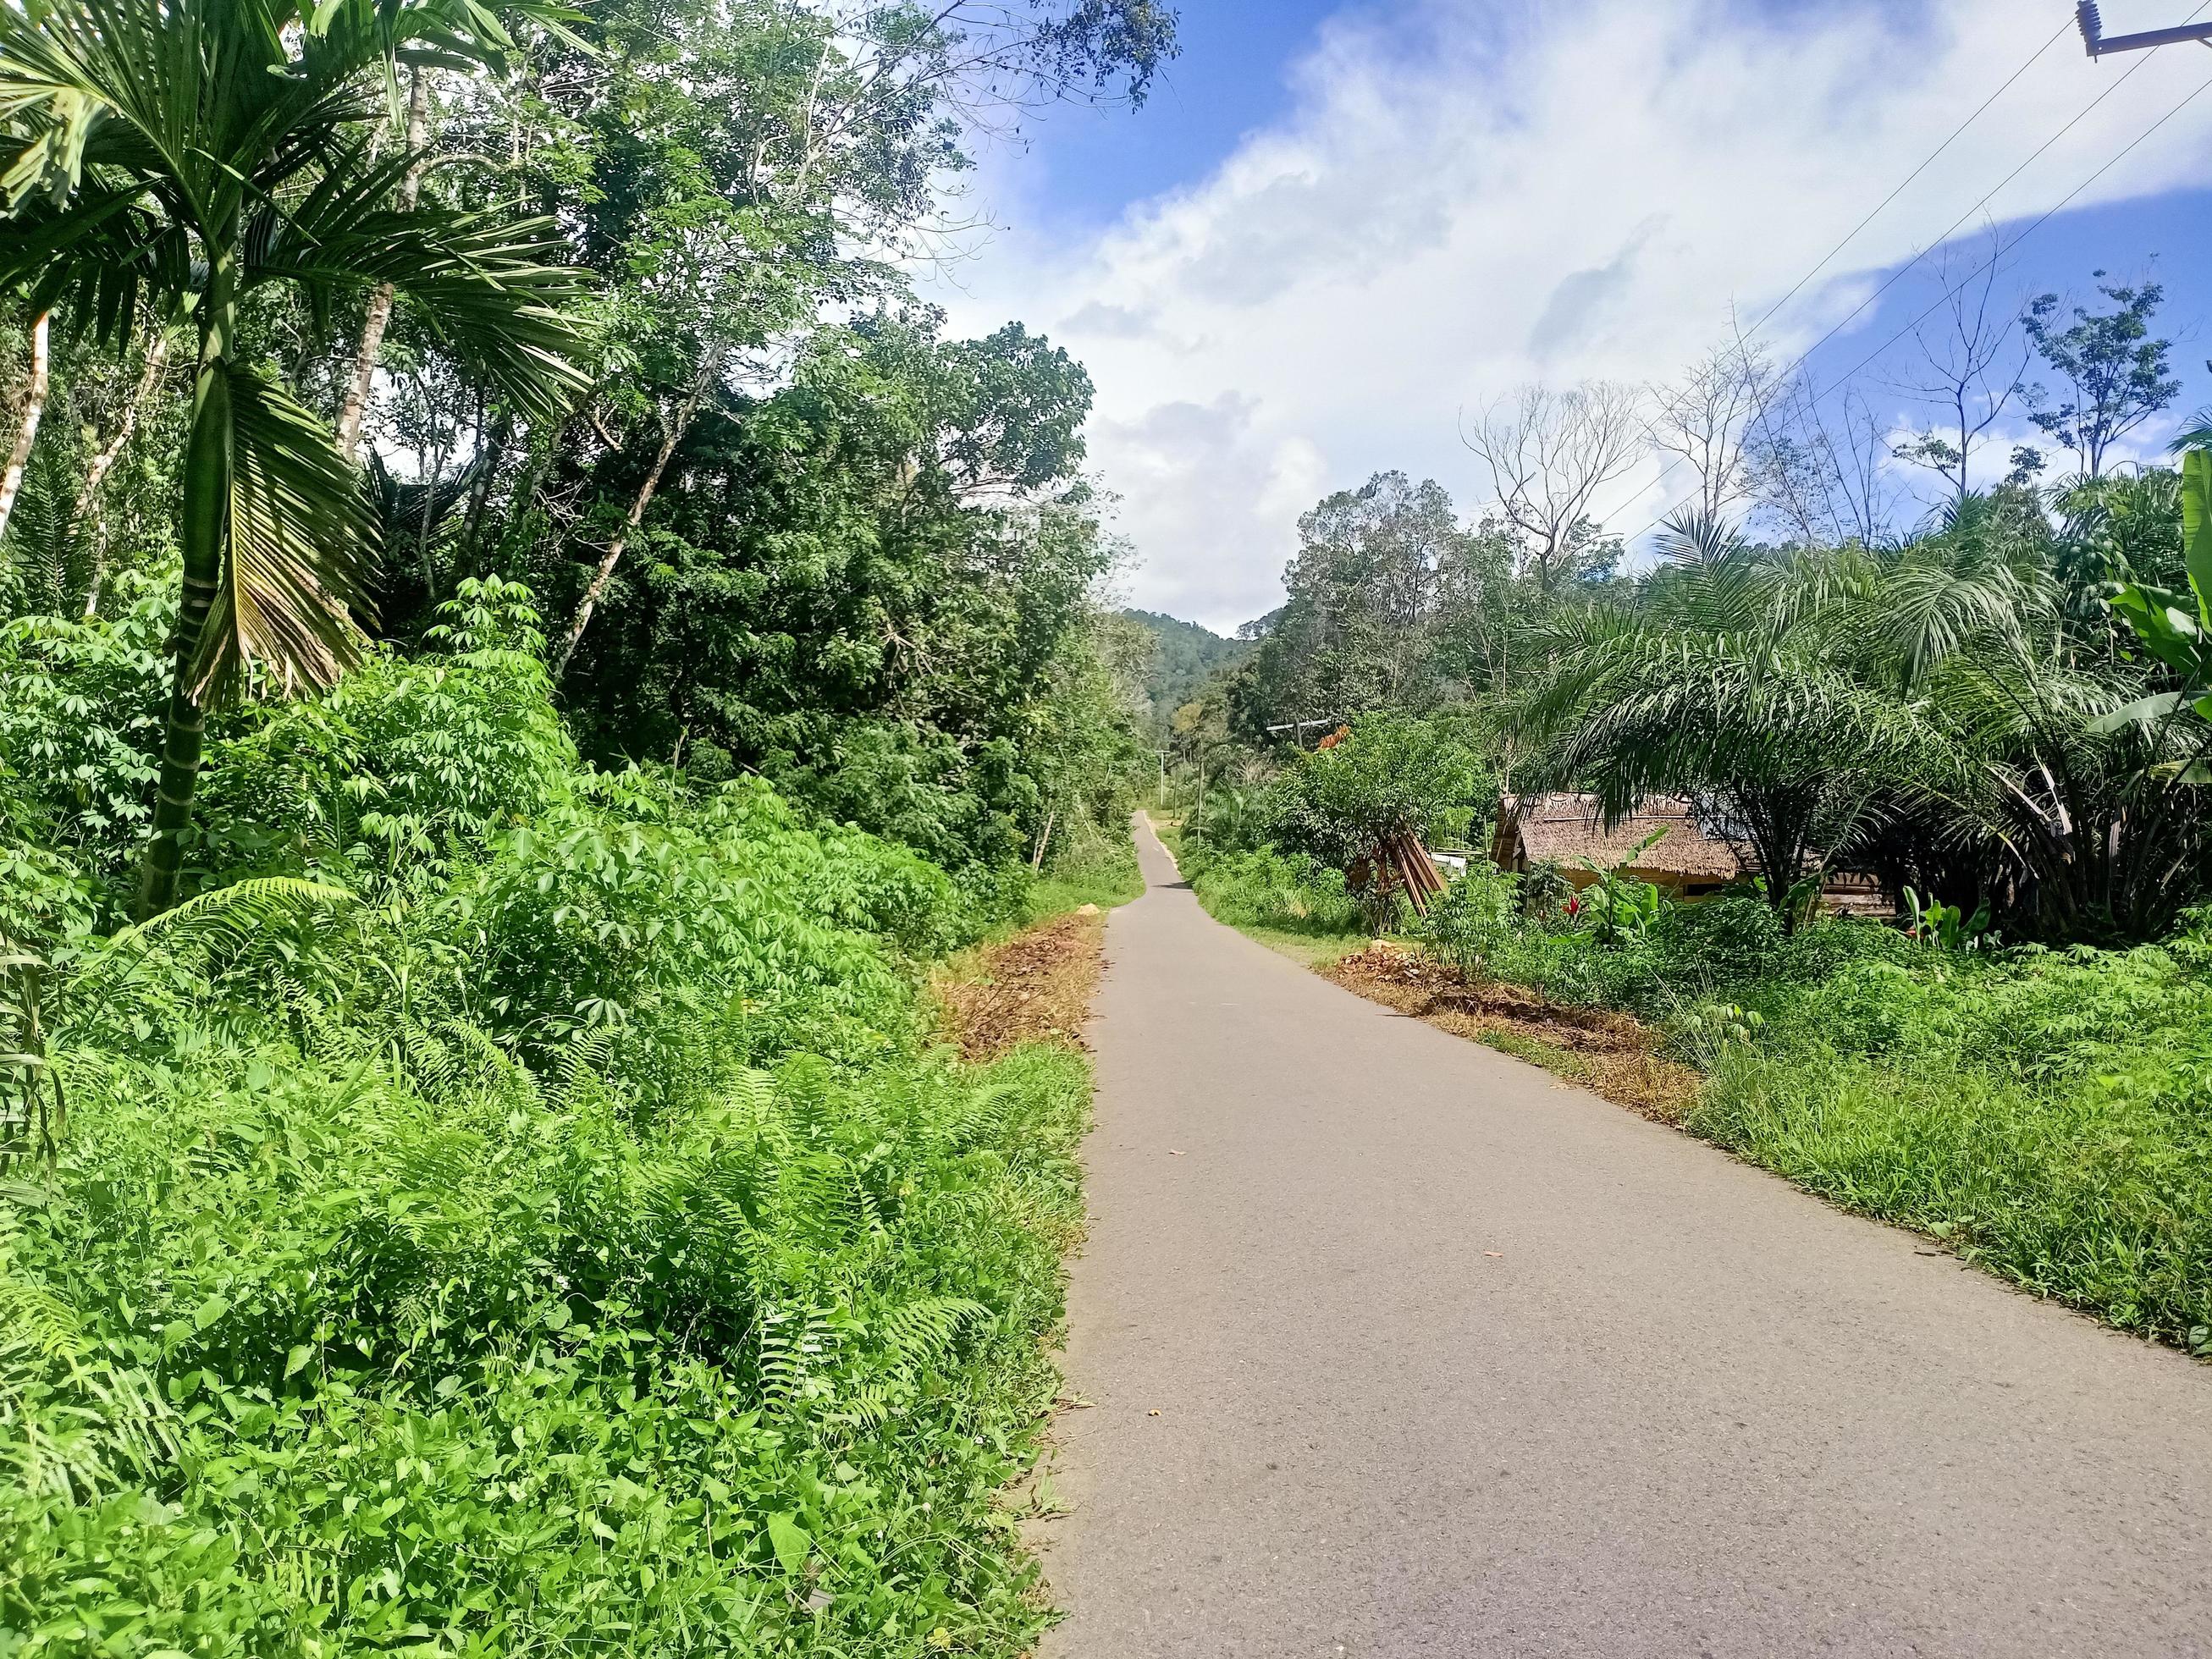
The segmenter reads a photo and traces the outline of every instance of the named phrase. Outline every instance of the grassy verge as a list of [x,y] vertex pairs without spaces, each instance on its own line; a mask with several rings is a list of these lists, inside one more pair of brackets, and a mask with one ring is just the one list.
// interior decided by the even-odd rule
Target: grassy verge
[[1194,845],[1177,852],[1178,862],[1201,905],[1215,918],[1287,956],[1315,967],[1324,967],[1371,942],[1357,907],[1345,892],[1340,875],[1270,851],[1219,854]]
[[[1918,1231],[2026,1289],[2094,1314],[2114,1326],[2203,1353],[2212,1352],[2212,951],[2200,933],[2185,933],[2163,947],[1967,953],[1930,949],[1879,927],[1831,921],[1786,937],[1755,901],[1729,900],[1665,910],[1650,928],[1619,940],[1511,921],[1509,911],[1480,908],[1474,891],[1439,948],[1490,980],[1538,988],[1541,1000],[1563,1007],[1633,1009],[1665,1042],[1664,1054],[1703,1073],[1670,1121],[1848,1209]],[[1526,1056],[1572,1075],[1540,1050]]]
[[1358,994],[1526,1060],[1660,1121],[1682,1123],[1698,1097],[1697,1073],[1663,1052],[1663,1034],[1623,1013],[1564,1006],[1518,988],[1495,981],[1474,983],[1416,947],[1384,942],[1320,965],[1326,976]]
[[1145,887],[1133,843],[1125,837],[1117,841],[1102,841],[1059,862],[1030,885],[1024,908],[1022,926],[1029,926],[1091,904],[1105,910],[1132,901],[1141,896]]
[[2116,1326],[2205,1354],[2212,1352],[2212,1121],[2202,1102],[2114,1088],[2097,1079],[2037,1088],[1966,1066],[1902,1070],[1808,1041],[1773,1054],[1741,1048],[1719,1054],[1685,1127],[1843,1206],[1923,1232],[2028,1290],[2094,1313]]
[[1272,854],[1200,862],[1194,886],[1211,913],[1362,994],[1522,1059],[1787,1177],[1841,1207],[1917,1231],[2025,1289],[2087,1311],[2123,1329],[2212,1355],[2212,945],[2201,928],[2159,948],[1966,954],[1934,951],[1872,925],[1830,921],[1786,937],[1762,903],[1735,899],[1668,908],[1649,929],[1607,941],[1591,931],[1526,923],[1482,877],[1455,887],[1453,908],[1431,918],[1428,949],[1369,943],[1349,927],[1333,882]]

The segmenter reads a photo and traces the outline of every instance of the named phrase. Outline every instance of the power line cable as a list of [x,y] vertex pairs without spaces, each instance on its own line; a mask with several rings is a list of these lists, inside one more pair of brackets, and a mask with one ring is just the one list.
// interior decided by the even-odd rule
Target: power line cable
[[[2000,192],[2037,160],[2077,126],[2106,100],[2118,91],[2126,82],[2148,64],[2155,55],[2158,49],[2154,48],[2140,58],[2124,73],[2041,144],[2027,158],[1950,224],[1942,234],[1926,246],[1918,251],[1871,293],[1863,298],[1857,305],[1811,345],[1791,362],[1778,378],[1784,380],[1795,374],[1822,347],[1841,332],[1870,305],[1877,301],[1913,269],[1933,250],[1944,245],[1963,223],[1984,208]],[[1770,307],[1753,326],[1749,332],[1755,332],[1758,327],[1772,316],[1788,299],[1803,287],[1805,283],[1833,257],[1834,253],[1850,240],[1851,237],[1846,237],[1844,243],[1840,244],[1811,272],[1790,290],[1790,295],[1786,295],[1783,301]],[[1647,494],[1662,485],[1667,477],[1686,463],[1686,458],[1677,456],[1674,459],[1668,462],[1654,478],[1650,484],[1644,487],[1639,495]],[[1999,90],[1999,94],[2015,81],[2048,51],[2056,34],[2051,40],[2047,40],[2033,56],[2016,71]],[[2197,17],[2212,5],[2212,0],[2200,0],[2200,3],[2192,10],[2187,21],[2194,21]],[[1963,123],[1935,154],[1939,155],[1975,118],[1970,117],[1968,122]],[[1976,111],[1977,117],[1992,103],[1997,94],[1994,94]],[[1685,501],[1670,509],[1658,522],[1663,524],[1665,517],[1669,516],[1682,505],[1686,504],[1687,497]],[[1628,539],[1632,542],[1639,538],[1656,525],[1638,532]],[[1851,235],[1855,237],[1857,233],[1855,229]],[[1897,192],[1892,191],[1892,200]],[[1862,228],[1866,221],[1862,221]],[[1935,157],[1931,154],[1930,161]],[[1923,161],[1923,169],[1927,165]],[[1876,213],[1881,210],[1877,207]],[[2156,131],[2155,125],[2151,131]],[[1916,169],[1916,175],[1920,169]],[[1911,181],[1909,177],[1906,183]]]
[[[1737,337],[1743,344],[1839,254],[1870,222],[2051,48],[2069,25],[2064,22],[1834,247]],[[2148,53],[1955,221],[1936,240],[1923,247],[1796,360],[1784,374],[1792,374],[1918,263],[1933,247],[1939,246],[1960,226],[2149,61]],[[1656,489],[1687,460],[1680,454],[1668,463],[1639,495]],[[2202,0],[2196,11],[2202,13],[2212,0]]]
[[[1807,407],[1813,406],[1851,381],[1975,280],[2060,212],[2111,170],[2212,88],[2212,78],[2201,83],[2136,137],[2017,234],[1996,247],[1989,258],[1976,266],[1954,287],[1947,287],[1936,301],[1848,371],[1837,378],[1826,391],[1815,392]],[[1662,526],[1692,498],[1686,497],[1626,540],[1630,544]],[[1811,354],[1810,350],[1785,373],[1795,373]],[[1813,349],[1833,335],[1834,330]]]
[[1841,240],[1750,325],[1747,333],[1755,333],[1824,269],[1992,106],[2008,90],[2032,68],[2071,27],[2072,19],[2063,20],[2054,33]]

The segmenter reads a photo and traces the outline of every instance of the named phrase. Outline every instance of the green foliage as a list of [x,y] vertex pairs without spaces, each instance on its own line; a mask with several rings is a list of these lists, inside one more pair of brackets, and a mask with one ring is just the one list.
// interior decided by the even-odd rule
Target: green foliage
[[1416,933],[1427,949],[1468,979],[1478,981],[1496,976],[1492,965],[1493,959],[1511,948],[1521,915],[1520,880],[1485,861],[1473,866],[1432,902]]
[[1973,950],[1984,940],[1989,924],[1989,906],[1984,902],[1970,919],[1960,906],[1923,902],[1916,890],[1908,886],[1904,894],[1911,919],[1909,935],[1934,948],[1954,951]]
[[2037,296],[2022,321],[2028,337],[2048,367],[2063,381],[2059,400],[2051,405],[2041,386],[2030,389],[2031,417],[2039,428],[2075,454],[2085,477],[2098,477],[2112,445],[2168,405],[2180,392],[2180,382],[2170,375],[2170,342],[2150,335],[2150,323],[2164,298],[2162,284],[2111,284],[2099,270],[2098,290],[2115,308],[2101,315],[2075,306],[2070,326],[2054,326],[2062,302],[2056,293]]
[[[58,954],[0,953],[0,1626],[59,1653],[446,1647],[457,1650],[1024,1652],[1046,1617],[1000,1494],[1036,1454],[1060,1306],[1060,1260],[1081,1220],[1074,1148],[1087,1116],[1087,1073],[1073,1053],[1026,1049],[980,1071],[928,1046],[916,969],[1013,908],[1127,884],[1127,860],[1087,839],[1063,850],[1052,882],[955,880],[908,849],[808,817],[754,778],[696,791],[668,775],[584,766],[553,713],[528,592],[488,578],[463,583],[418,657],[381,647],[332,693],[230,714],[214,732],[198,894],[145,925],[112,934],[20,904],[26,878],[0,878],[0,935],[42,930]],[[72,826],[58,852],[8,846],[10,864],[96,893],[129,854],[100,813],[98,750],[59,741],[64,714],[112,732],[149,684],[125,620],[20,628],[6,638],[53,682],[12,719],[7,821]]]
[[1228,925],[1322,937],[1346,937],[1366,933],[1368,925],[1358,901],[1347,892],[1342,873],[1309,857],[1267,849],[1215,855],[1203,853],[1186,862],[1185,872],[1198,898],[1212,915]]
[[1041,878],[1031,882],[1023,897],[1018,915],[1025,921],[1041,921],[1091,903],[1105,909],[1130,901],[1142,895],[1144,884],[1133,841],[1125,832],[1115,836],[1095,826],[1085,826],[1044,868]]
[[[1901,930],[1849,921],[1822,921],[1789,933],[1775,909],[1750,896],[1661,905],[1644,927],[1613,932],[1528,918],[1511,878],[1478,866],[1434,904],[1419,933],[1427,949],[1470,977],[1524,983],[1561,1002],[1621,1008],[1663,1023],[1675,1048],[1708,1073],[1688,1127],[1850,1207],[1925,1230],[1997,1272],[2144,1334],[2212,1352],[2212,956],[2199,918],[2164,948],[1982,951],[1928,948]],[[1948,906],[1923,933],[1958,920]]]
[[1756,1042],[1710,1056],[1712,1073],[1690,1127],[1841,1202],[1930,1232],[2033,1290],[2087,1308],[2120,1326],[2203,1350],[2212,1342],[2212,1148],[2206,1105],[2212,1101],[2212,987],[2186,943],[2174,951],[2038,952],[1940,966],[1867,962],[1847,966],[1789,1001]]
[[1455,677],[1484,685],[1510,582],[1510,554],[1498,535],[1464,531],[1456,524],[1451,499],[1436,483],[1394,471],[1376,474],[1359,489],[1329,495],[1299,520],[1300,548],[1284,572],[1286,604],[1255,625],[1260,643],[1237,675],[1232,696],[1242,734],[1257,747],[1269,744],[1268,726],[1300,721],[1333,726],[1372,708],[1425,710]]
[[1014,1652],[1040,1622],[1028,1571],[1006,1547],[997,1489],[1026,1463],[1053,1382],[1036,1345],[1058,1313],[1057,1252],[1078,1222],[1073,1145],[1085,1119],[1085,1074],[1073,1056],[1031,1052],[973,1076],[927,1060],[850,1074],[797,1062],[775,1077],[723,1064],[684,1106],[640,1124],[623,1096],[585,1073],[550,1085],[449,1035],[434,1083],[371,1052],[199,1044],[76,1062],[79,1127],[55,1186],[16,1194],[0,1237],[0,1288],[11,1313],[0,1362],[0,1439],[9,1466],[0,1504],[0,1622],[59,1651],[278,1650],[446,1642],[490,1652],[556,1644],[653,1653],[714,1639],[735,1652],[923,1651],[944,1628],[967,1650]]
[[1666,830],[1652,831],[1628,856],[1615,866],[1602,867],[1585,860],[1583,866],[1598,878],[1585,890],[1577,915],[1587,917],[1604,944],[1615,945],[1647,931],[1661,915],[1661,895],[1656,884],[1626,875],[1624,868],[1665,836]]
[[1264,787],[1218,785],[1208,790],[1191,814],[1185,826],[1187,833],[1212,852],[1239,852],[1254,850],[1267,843],[1273,823],[1274,800]]
[[1170,719],[1199,694],[1206,682],[1241,662],[1254,649],[1250,641],[1223,637],[1199,624],[1146,610],[1128,610],[1121,613],[1144,628],[1152,645],[1144,685],[1155,732],[1164,736]]
[[1062,353],[1016,327],[973,343],[939,339],[934,317],[921,313],[821,333],[802,356],[791,387],[700,422],[673,463],[647,558],[632,564],[614,597],[618,613],[586,639],[565,683],[586,750],[601,761],[674,761],[705,782],[752,769],[825,816],[905,842],[949,868],[1027,860],[1051,817],[1060,831],[1072,814],[1119,823],[1137,753],[1133,692],[1113,672],[1111,640],[1090,595],[1115,552],[1082,503],[1077,424],[1090,404],[1089,379]]
[[1344,870],[1358,860],[1371,858],[1386,841],[1402,836],[1462,835],[1486,805],[1494,783],[1478,753],[1434,723],[1380,714],[1362,717],[1345,739],[1324,749],[1299,755],[1273,787],[1273,837],[1279,844]]

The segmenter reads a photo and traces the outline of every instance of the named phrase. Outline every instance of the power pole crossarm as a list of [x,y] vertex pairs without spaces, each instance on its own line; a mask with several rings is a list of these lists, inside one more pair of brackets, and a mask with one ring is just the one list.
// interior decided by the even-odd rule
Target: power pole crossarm
[[2098,0],[2081,0],[2076,9],[2078,24],[2088,54],[2094,59],[2112,52],[2153,49],[2167,45],[2197,42],[2212,45],[2212,22],[2187,24],[2167,28],[2109,37],[2104,35]]

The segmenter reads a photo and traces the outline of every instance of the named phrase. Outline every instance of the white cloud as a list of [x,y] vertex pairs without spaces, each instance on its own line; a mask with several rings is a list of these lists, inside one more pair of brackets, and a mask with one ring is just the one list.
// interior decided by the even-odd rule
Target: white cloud
[[[1037,320],[1086,361],[1099,387],[1092,455],[1144,562],[1130,584],[1135,601],[1225,626],[1273,607],[1298,514],[1322,493],[1391,465],[1437,477],[1470,510],[1484,494],[1473,459],[1456,442],[1456,418],[1524,380],[1666,376],[1721,335],[1733,306],[1753,317],[1781,295],[2033,49],[2065,9],[2005,0],[1759,9],[1747,0],[1589,0],[1535,7],[1434,2],[1328,27],[1294,76],[1291,106],[1198,182],[1130,210],[1106,232],[1062,246],[1021,230],[1001,234],[944,295],[957,325],[986,328],[1015,313]],[[2203,79],[2207,61],[2182,49],[2091,64],[2069,35],[2051,49],[1765,334],[1785,356],[1807,344],[1867,292],[1863,276],[1917,252],[2121,74],[2142,70],[1997,197],[1989,210],[2002,220],[2047,209]],[[2212,118],[2210,93],[2083,194],[2081,205],[2197,183]],[[1653,465],[1615,501],[1614,528],[1632,531],[1665,504]],[[1020,193],[1019,161],[1002,163],[986,194]],[[2142,27],[2115,0],[2107,27]]]

